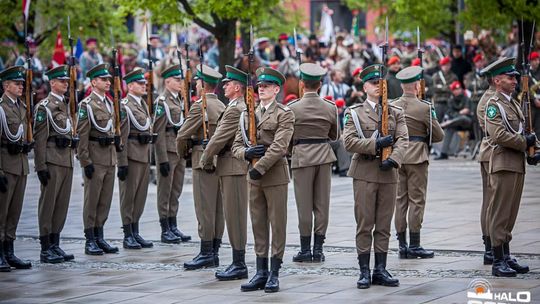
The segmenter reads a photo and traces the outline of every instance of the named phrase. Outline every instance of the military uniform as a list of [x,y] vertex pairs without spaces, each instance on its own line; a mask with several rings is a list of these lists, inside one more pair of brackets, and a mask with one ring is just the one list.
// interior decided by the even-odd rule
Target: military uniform
[[[434,90],[433,95],[433,101],[437,117],[440,123],[443,119],[448,107],[448,102],[452,95],[449,85],[453,82],[458,80],[457,76],[450,70],[446,74],[441,70],[437,71],[432,78]],[[439,64],[441,65],[450,64],[450,59],[447,57],[440,59]]]
[[[288,108],[275,100],[264,107],[261,102],[255,110],[257,131],[257,146],[252,147],[245,131],[248,125],[249,116],[247,111],[243,112],[240,121],[240,127],[237,131],[232,151],[238,159],[248,159],[253,149],[263,148],[262,153],[256,155],[258,159],[255,164],[250,166],[248,181],[250,212],[253,228],[257,261],[257,273],[248,283],[242,285],[241,290],[246,291],[251,291],[265,288],[266,293],[278,291],[279,287],[278,275],[285,249],[287,214],[287,185],[290,180],[288,163],[286,158],[288,147],[292,137],[294,128],[294,113]],[[284,75],[270,68],[259,68],[256,72],[258,79],[258,84],[269,83],[273,85],[282,86],[285,81]],[[268,273],[268,254],[271,244],[271,274]],[[270,228],[272,237],[270,241]]]
[[[101,96],[93,92],[79,104],[78,129],[80,140],[77,150],[78,157],[81,165],[84,169],[84,202],[83,213],[84,231],[86,239],[85,254],[100,255],[104,253],[116,253],[119,248],[108,245],[103,238],[103,228],[109,213],[112,199],[114,184],[115,167],[117,163],[114,132],[114,109],[112,101],[105,95]],[[97,77],[106,78],[111,78],[107,64],[100,64],[88,71],[87,75],[91,80]]]
[[[31,145],[25,141],[27,137],[27,120],[26,113],[27,109],[25,103],[15,96],[15,100],[5,92],[0,100],[0,224],[0,271],[10,271],[10,266],[19,269],[26,269],[31,268],[31,263],[21,260],[14,255],[14,241],[16,237],[16,232],[22,209],[29,166],[27,154],[31,149]],[[4,81],[23,82],[26,70],[20,66],[16,66],[0,71],[0,79],[2,86]]]
[[[293,176],[296,203],[298,212],[301,250],[292,260],[296,262],[324,261],[323,245],[328,225],[330,196],[332,163],[337,159],[328,141],[336,141],[340,135],[340,130],[338,119],[337,108],[333,102],[321,98],[316,92],[312,91],[304,94],[302,98],[288,105],[294,114],[295,122],[292,143],[292,154],[291,165]],[[319,81],[326,71],[318,65],[311,63],[305,63],[300,66],[301,77],[302,81]],[[313,255],[310,247],[312,231],[314,235],[314,242]]]
[[[399,177],[398,192],[395,211],[395,226],[399,243],[400,258],[429,258],[434,256],[433,252],[424,250],[420,245],[420,230],[422,225],[426,201],[426,194],[428,178],[429,150],[430,143],[439,142],[444,138],[444,133],[437,120],[435,112],[430,103],[419,99],[415,94],[405,93],[392,104],[403,109],[409,136],[409,144],[399,169]],[[421,79],[422,67],[408,67],[397,73],[397,77],[403,84],[414,83]],[[408,246],[406,239],[406,230],[409,226],[410,246]]]
[[[198,222],[198,231],[201,242],[200,254],[192,261],[184,264],[185,269],[197,269],[203,267],[219,266],[218,252],[224,230],[223,208],[218,176],[211,170],[204,170],[200,165],[200,160],[204,149],[205,139],[211,139],[216,129],[218,120],[221,114],[225,109],[225,105],[218,99],[216,94],[203,92],[207,101],[204,116],[207,127],[207,135],[203,134],[203,110],[202,98],[193,104],[189,112],[188,117],[178,132],[177,141],[179,155],[183,155],[187,141],[191,140],[193,144],[192,157],[193,179],[193,192],[196,214]],[[198,66],[196,77],[206,83],[217,84],[222,75],[208,66]]]
[[[73,124],[69,111],[69,105],[63,94],[56,94],[51,91],[48,96],[37,104],[34,119],[35,159],[35,168],[41,183],[41,193],[38,206],[39,236],[42,248],[40,256],[41,262],[55,263],[74,259],[73,255],[67,254],[60,249],[59,244],[60,235],[66,219],[70,199],[73,174],[73,167],[75,142],[73,140]],[[69,67],[64,64],[47,72],[49,82],[56,79],[65,81],[69,80],[68,71]]]
[[[231,150],[241,113],[246,109],[245,98],[241,96],[229,102],[225,110],[219,119],[215,132],[208,143],[201,157],[200,164],[201,168],[211,168],[215,165],[216,174],[219,178],[220,191],[223,202],[223,211],[230,241],[233,252],[233,263],[224,271],[216,273],[216,277],[221,280],[239,279],[246,278],[248,274],[245,262],[245,249],[247,238],[247,211],[248,205],[246,172],[247,173],[248,162],[234,157]],[[247,80],[247,74],[231,66],[226,65],[227,76],[222,82],[236,81],[245,84]]]
[[[389,105],[388,110],[389,115],[388,120],[389,131],[388,136],[379,136],[378,130],[379,118],[377,111],[382,111],[380,105],[368,98],[365,102],[349,108],[345,114],[344,141],[346,149],[353,154],[351,166],[347,175],[353,178],[354,202],[354,209],[357,226],[356,233],[356,247],[362,276],[357,284],[357,288],[368,288],[371,283],[389,286],[399,286],[399,281],[392,278],[385,269],[390,233],[390,227],[395,205],[397,192],[398,170],[404,158],[408,144],[408,136],[405,118],[402,109],[393,105]],[[364,69],[360,76],[363,82],[376,80],[380,78],[379,65],[373,65]],[[369,260],[372,243],[375,251],[375,267],[372,283],[370,280]],[[379,150],[386,146],[392,146],[392,152],[388,160],[381,162]]]

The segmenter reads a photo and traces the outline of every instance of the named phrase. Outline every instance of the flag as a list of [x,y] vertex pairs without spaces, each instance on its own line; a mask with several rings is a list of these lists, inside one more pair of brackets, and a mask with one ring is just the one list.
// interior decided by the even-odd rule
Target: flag
[[66,63],[65,49],[64,48],[62,40],[61,32],[59,31],[58,30],[55,48],[54,50],[52,62],[53,66],[56,66],[61,65]]
[[82,55],[84,51],[81,39],[80,40],[80,36],[77,40],[77,41],[74,52],[74,56],[77,61],[79,61],[81,56]]
[[22,12],[25,19],[26,20],[28,20],[29,14],[29,9],[31,0],[22,0]]

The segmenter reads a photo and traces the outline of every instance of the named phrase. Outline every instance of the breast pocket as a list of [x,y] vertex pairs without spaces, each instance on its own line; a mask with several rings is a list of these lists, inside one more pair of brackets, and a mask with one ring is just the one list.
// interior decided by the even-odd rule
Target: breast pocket
[[378,129],[378,125],[374,123],[361,123],[362,132],[363,132],[365,138],[367,138],[371,137],[374,132]]
[[61,127],[64,127],[67,119],[67,115],[61,112],[54,115],[54,120],[57,125]]
[[177,106],[172,106],[171,105],[170,110],[171,117],[174,123],[178,122],[180,119],[181,112],[181,108]]
[[509,124],[515,132],[519,131],[521,121],[517,115],[513,113],[508,113],[507,115],[507,119]]
[[105,113],[100,111],[101,112],[96,113],[95,116],[94,115],[96,121],[100,127],[105,127],[106,123],[107,124],[111,117],[109,114]]

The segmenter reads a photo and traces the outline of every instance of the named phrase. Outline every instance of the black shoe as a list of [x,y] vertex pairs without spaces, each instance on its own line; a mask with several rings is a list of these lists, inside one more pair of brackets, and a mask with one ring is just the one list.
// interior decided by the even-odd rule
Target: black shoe
[[95,228],[89,228],[84,230],[85,238],[86,238],[85,247],[85,254],[90,255],[103,255],[104,251],[97,245],[95,238],[94,232]]
[[325,239],[325,235],[321,235],[315,234],[314,237],[313,256],[313,262],[323,262],[325,261],[325,257],[323,251],[323,244]]
[[339,173],[339,177],[347,177],[347,172],[348,170],[346,169],[344,170],[340,170]]
[[191,236],[185,234],[177,228],[177,218],[175,217],[169,217],[168,220],[170,229],[173,234],[180,238],[182,242],[187,242],[191,240],[192,239]]
[[245,292],[250,291],[255,291],[264,289],[268,279],[269,274],[268,269],[268,258],[256,257],[256,269],[257,269],[256,273],[249,282],[241,285],[241,291]]
[[278,292],[279,290],[279,269],[281,268],[282,260],[275,257],[272,257],[270,260],[271,267],[270,269],[271,271],[264,288],[265,293],[269,293]]
[[0,241],[0,272],[9,272],[11,271],[11,267],[6,260],[4,256],[3,241]]
[[444,160],[448,159],[448,155],[445,153],[441,153],[440,155],[434,158],[434,160]]
[[65,252],[59,246],[60,238],[60,234],[58,233],[50,233],[49,236],[50,241],[53,252],[62,257],[63,257],[64,261],[69,261],[74,259],[74,255],[73,254],[69,254]]
[[93,229],[95,233],[96,243],[98,247],[102,249],[104,253],[110,254],[114,253],[118,253],[119,249],[115,246],[112,246],[105,241],[104,236],[103,227],[97,227]]
[[426,258],[432,258],[434,257],[434,253],[435,252],[426,250],[420,246],[420,233],[418,232],[419,233],[410,232],[410,245],[407,252],[407,257],[412,259],[419,258],[423,259]]
[[224,271],[218,271],[214,274],[216,278],[221,281],[225,281],[241,279],[248,279],[248,271],[247,267],[245,263],[245,250],[233,250],[233,260],[232,264],[227,267]]
[[313,256],[311,250],[311,236],[301,236],[300,238],[301,248],[299,252],[294,256],[293,257],[293,262],[312,262],[313,258]]
[[10,266],[15,268],[18,269],[30,269],[32,266],[31,262],[22,260],[15,256],[14,251],[14,240],[5,240],[3,246],[5,259]]
[[132,232],[135,239],[141,246],[143,248],[151,248],[153,247],[153,243],[151,241],[147,241],[139,235],[139,224],[138,222],[136,223],[132,223]]
[[44,236],[40,236],[39,238],[41,246],[40,259],[41,263],[50,263],[54,264],[56,263],[60,263],[64,261],[64,259],[62,256],[58,255],[53,251],[49,237],[51,235],[46,235]]
[[213,245],[213,241],[201,241],[201,245],[200,252],[192,261],[186,262],[184,264],[184,268],[187,270],[194,270],[202,268],[215,267],[219,266],[215,264],[215,259]]
[[130,224],[126,224],[128,225],[123,225],[124,236],[123,243],[123,248],[128,249],[140,249],[142,248],[141,244],[138,243],[135,238],[132,231],[132,225]]
[[403,232],[398,232],[397,235],[396,233],[399,244],[399,258],[402,259],[407,259],[408,246],[406,238],[406,233],[405,231]]
[[170,228],[168,219],[167,218],[164,218],[160,219],[160,224],[162,233],[161,234],[161,241],[162,243],[173,244],[178,244],[181,242],[181,238],[177,236],[172,232]]
[[370,262],[370,253],[365,253],[367,254],[362,254],[358,255],[358,260],[360,268],[360,276],[357,282],[357,288],[360,289],[366,289],[370,287],[371,285],[371,275],[369,266]]
[[485,249],[483,257],[483,264],[486,265],[492,265],[493,263],[493,254],[491,244],[491,240],[489,236],[482,236],[483,241]]
[[221,243],[221,239],[213,239],[213,249],[214,259],[214,263],[216,267],[219,266],[219,250]]
[[499,277],[516,277],[517,273],[515,270],[509,267],[504,258],[504,254],[503,245],[499,245],[501,246],[493,247],[492,250],[494,258],[492,266],[492,275]]
[[504,243],[503,246],[504,259],[507,265],[518,273],[520,274],[524,274],[529,272],[530,271],[529,266],[525,265],[520,265],[514,257],[510,255],[509,243]]
[[380,285],[384,286],[395,287],[399,286],[399,279],[394,279],[386,269],[387,253],[375,253],[375,266],[372,277],[372,285]]

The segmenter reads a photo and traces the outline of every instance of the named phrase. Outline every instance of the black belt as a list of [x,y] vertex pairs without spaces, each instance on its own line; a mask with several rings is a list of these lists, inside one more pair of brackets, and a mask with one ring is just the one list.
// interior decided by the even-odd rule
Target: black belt
[[372,161],[380,158],[380,156],[378,155],[361,154],[360,154],[360,156],[363,160],[367,160]]
[[293,140],[293,145],[306,144],[316,144],[327,143],[328,141],[328,139],[324,138],[315,138],[311,139],[297,139]]
[[409,136],[409,141],[418,142],[423,142],[427,143],[428,142],[428,138],[423,136]]
[[195,146],[202,145],[204,140],[195,140],[191,139],[192,146]]
[[34,143],[34,142],[29,143],[17,141],[18,142],[13,142],[5,140],[1,141],[3,147],[7,149],[9,154],[14,155],[22,153],[27,154],[33,149]]
[[231,145],[227,145],[225,146],[219,151],[218,156],[222,156],[227,152],[231,151],[232,146]]
[[54,142],[58,148],[64,148],[71,147],[72,145],[72,139],[68,137],[61,135],[55,135],[48,137],[47,141],[50,142]]
[[99,137],[89,136],[89,140],[92,141],[98,142],[101,146],[106,146],[114,144],[114,137]]

